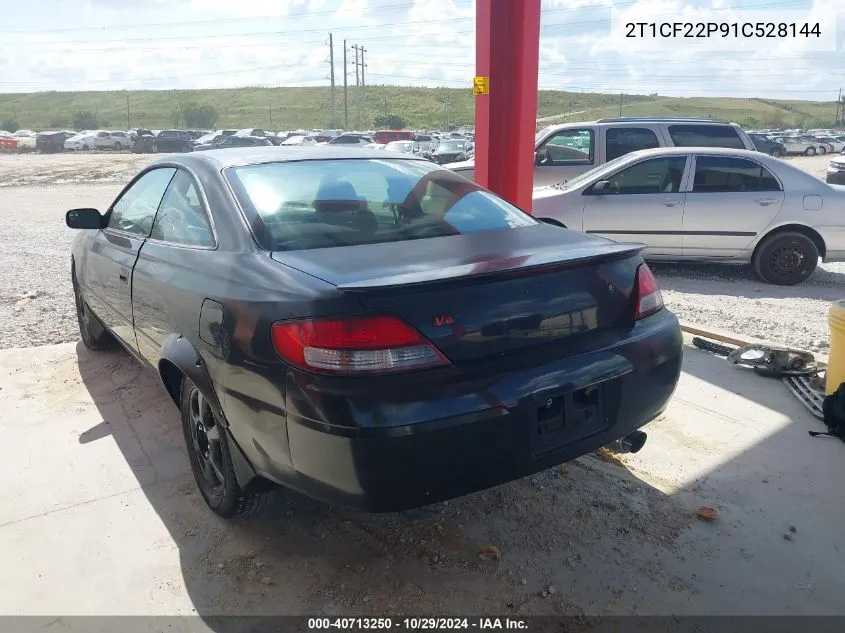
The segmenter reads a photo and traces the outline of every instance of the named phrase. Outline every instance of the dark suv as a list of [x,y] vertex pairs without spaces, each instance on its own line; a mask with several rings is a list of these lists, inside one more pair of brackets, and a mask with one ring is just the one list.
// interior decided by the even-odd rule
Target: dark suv
[[45,131],[37,134],[36,139],[36,147],[39,152],[46,153],[61,152],[65,149],[64,145],[65,141],[75,135],[75,132],[65,131]]
[[781,157],[786,155],[786,149],[784,145],[761,134],[749,133],[748,136],[752,141],[757,151],[769,154],[774,157]]
[[189,132],[181,130],[163,130],[156,136],[156,142],[157,152],[191,152],[193,145],[193,140]]

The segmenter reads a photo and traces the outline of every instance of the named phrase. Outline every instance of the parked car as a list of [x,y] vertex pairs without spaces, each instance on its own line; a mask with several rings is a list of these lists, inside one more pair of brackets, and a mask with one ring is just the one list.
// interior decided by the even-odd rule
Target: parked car
[[193,147],[193,140],[187,131],[179,130],[163,130],[157,134],[156,141],[157,152],[190,152]]
[[35,148],[37,136],[36,132],[29,130],[19,130],[14,132],[12,136],[17,139],[19,148]]
[[236,131],[234,135],[239,136],[263,137],[267,136],[273,133],[269,133],[263,129],[259,128],[247,128],[245,129],[241,129]]
[[79,230],[71,250],[71,276],[82,343],[94,351],[118,344],[159,376],[180,412],[188,456],[199,490],[211,509],[222,517],[243,514],[260,507],[272,482],[334,504],[372,511],[391,511],[427,505],[542,471],[624,437],[641,446],[641,427],[663,411],[676,386],[682,364],[682,339],[677,319],[667,309],[638,244],[621,244],[542,223],[482,188],[416,156],[398,157],[351,148],[265,148],[180,154],[149,165],[132,180],[103,214],[91,208],[68,211],[66,225]]
[[342,134],[328,141],[328,145],[343,145],[362,146],[373,143],[374,139],[368,136],[353,134]]
[[303,136],[295,135],[290,137],[281,143],[281,146],[287,146],[285,147],[294,146],[316,146],[319,142],[316,137],[310,136]]
[[791,136],[781,136],[779,137],[772,137],[774,141],[781,143],[784,147],[788,155],[805,155],[810,156],[822,153],[826,153],[826,147],[810,139]]
[[156,136],[153,131],[141,128],[130,130],[129,136],[131,144],[131,149],[133,153],[155,153],[157,150]]
[[193,152],[215,149],[243,147],[272,146],[271,141],[265,137],[256,137],[235,135],[227,136],[219,135],[210,143],[193,146]]
[[826,178],[827,183],[839,185],[845,185],[845,150],[843,150],[842,154],[832,159],[827,169]]
[[40,152],[49,153],[61,152],[65,150],[65,141],[75,136],[75,132],[63,131],[45,131],[37,134],[36,139],[36,147]]
[[815,137],[820,142],[827,144],[829,152],[834,153],[842,152],[845,147],[845,136],[836,137],[830,136]]
[[534,190],[534,215],[555,219],[570,228],[623,241],[634,240],[646,243],[646,259],[691,260],[752,264],[758,275],[771,284],[791,285],[804,281],[815,269],[820,257],[826,262],[845,261],[845,190],[827,184],[787,162],[758,152],[717,148],[660,148],[628,154],[559,185]]
[[372,136],[373,142],[381,144],[386,144],[392,141],[403,140],[414,140],[414,133],[409,130],[383,130],[375,132]]
[[[538,132],[535,138],[535,156],[534,187],[545,186],[569,179],[632,151],[661,147],[722,147],[755,150],[754,144],[738,124],[719,119],[676,117],[620,117],[603,119],[594,122],[572,123],[550,126]],[[447,167],[471,179],[473,175],[473,162],[467,161],[458,164],[451,164]]]
[[109,137],[111,141],[111,148],[118,150],[131,149],[132,142],[128,133],[121,131],[109,131]]
[[446,138],[440,142],[429,156],[431,160],[438,164],[445,164],[468,160],[467,153],[470,147],[469,142],[464,139]]
[[756,150],[770,155],[776,157],[780,157],[786,155],[786,149],[783,144],[773,140],[761,134],[749,133],[748,136],[752,141]]
[[82,132],[70,138],[65,141],[65,149],[76,150],[115,149],[129,148],[129,136],[119,137],[112,136],[112,132],[105,130],[95,130]]
[[412,141],[392,141],[384,146],[385,151],[392,151],[410,154],[420,154],[420,150],[419,143]]
[[419,145],[419,153],[423,155],[428,155],[433,152],[437,144],[437,139],[428,134],[416,133],[414,135],[414,139]]

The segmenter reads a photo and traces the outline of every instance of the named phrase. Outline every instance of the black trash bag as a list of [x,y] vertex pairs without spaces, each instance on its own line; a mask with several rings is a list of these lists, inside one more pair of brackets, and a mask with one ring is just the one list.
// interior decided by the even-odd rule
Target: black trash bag
[[845,443],[845,383],[841,383],[835,392],[825,397],[823,401],[823,410],[824,422],[828,429],[828,432],[821,432],[809,431],[810,436],[830,436],[839,438]]

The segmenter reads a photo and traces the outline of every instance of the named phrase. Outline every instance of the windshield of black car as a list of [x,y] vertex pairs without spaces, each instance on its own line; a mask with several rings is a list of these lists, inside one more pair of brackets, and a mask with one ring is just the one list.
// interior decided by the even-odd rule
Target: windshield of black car
[[259,243],[268,250],[297,250],[410,240],[496,230],[506,230],[535,225],[536,221],[528,215],[475,184],[430,162],[398,159],[333,159],[274,163],[229,168],[224,172],[234,190],[239,203],[249,217]]
[[464,141],[448,141],[442,141],[439,145],[438,150],[442,152],[455,151],[465,151],[467,147],[467,143]]

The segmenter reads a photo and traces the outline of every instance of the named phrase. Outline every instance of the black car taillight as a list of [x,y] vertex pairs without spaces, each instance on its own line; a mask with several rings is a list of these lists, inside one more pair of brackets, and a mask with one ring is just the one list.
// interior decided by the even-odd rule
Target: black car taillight
[[436,347],[415,329],[396,317],[388,315],[339,319],[313,319],[274,323],[271,330],[271,337],[274,348],[280,357],[293,365],[312,371],[351,375],[407,371],[449,365],[448,361]]
[[664,302],[655,277],[646,263],[642,263],[638,268],[637,273],[637,302],[635,316],[635,320],[641,319],[657,312],[664,307]]

